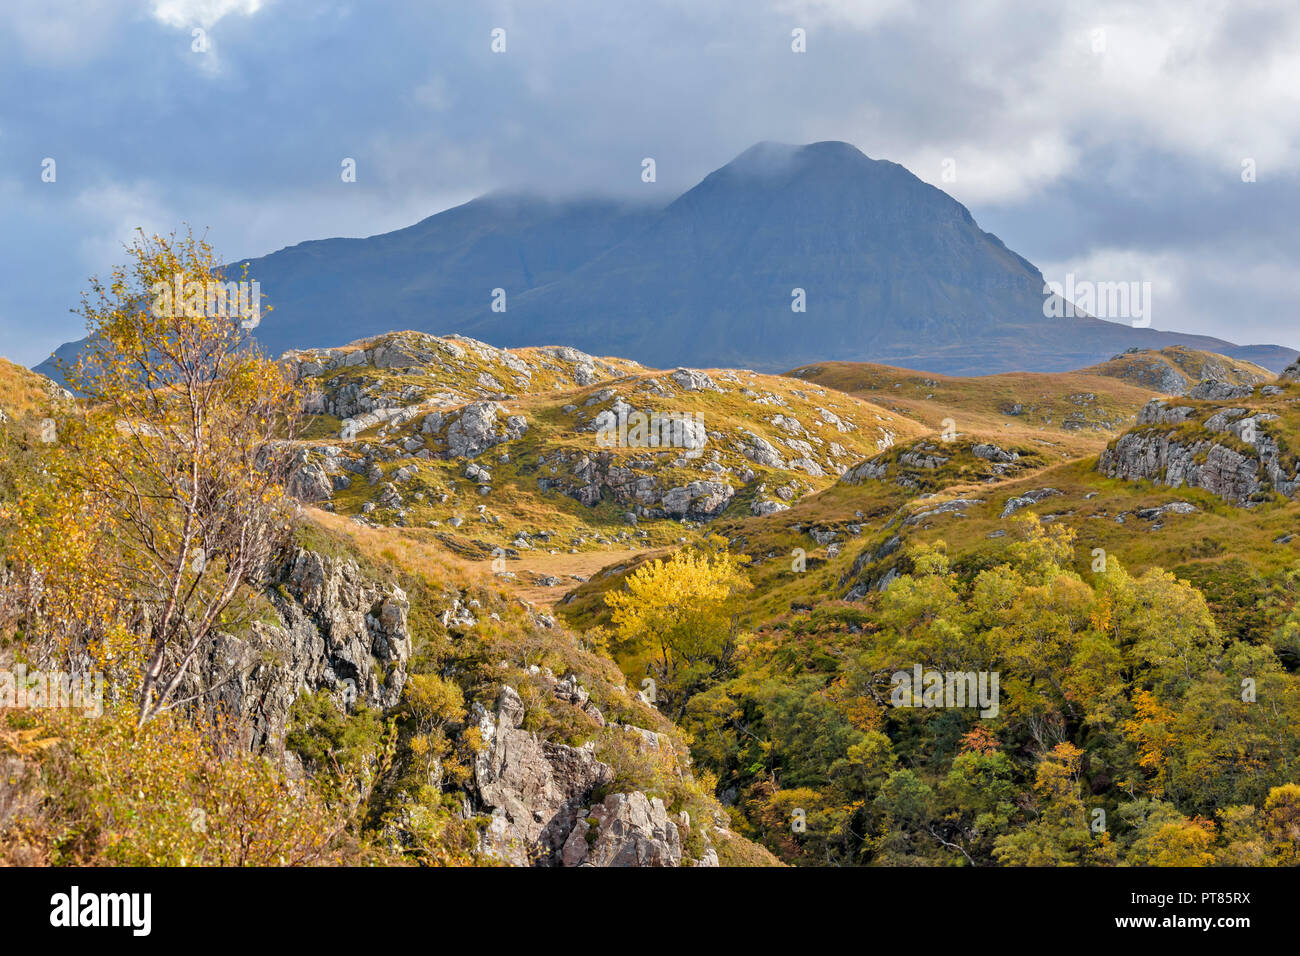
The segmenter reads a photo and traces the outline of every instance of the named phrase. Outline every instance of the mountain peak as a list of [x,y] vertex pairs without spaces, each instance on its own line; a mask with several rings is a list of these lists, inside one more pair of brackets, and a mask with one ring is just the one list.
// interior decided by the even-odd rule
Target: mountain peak
[[803,145],[769,141],[760,141],[747,149],[708,177],[737,175],[758,179],[780,178],[786,175],[811,168],[826,169],[837,167],[865,170],[877,162],[849,143],[838,141],[822,141]]

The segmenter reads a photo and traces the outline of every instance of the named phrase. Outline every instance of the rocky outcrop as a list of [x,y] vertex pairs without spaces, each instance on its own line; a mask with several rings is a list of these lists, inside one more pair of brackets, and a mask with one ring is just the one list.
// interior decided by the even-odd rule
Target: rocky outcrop
[[859,485],[866,482],[891,480],[895,484],[915,491],[936,489],[956,477],[988,481],[1014,474],[1033,464],[1033,456],[1026,458],[1021,452],[988,442],[974,442],[964,439],[951,439],[938,443],[924,438],[908,447],[894,447],[857,464],[841,473],[840,484]]
[[1010,463],[1018,461],[1020,457],[1018,453],[1004,449],[994,444],[988,443],[979,443],[972,446],[971,451],[975,457],[998,463]]
[[1188,390],[1186,394],[1188,398],[1199,400],[1222,401],[1240,399],[1251,395],[1254,391],[1254,386],[1250,384],[1234,384],[1213,380],[1204,380]]
[[983,499],[955,498],[926,508],[903,519],[902,524],[908,526],[918,524],[928,519],[942,515],[964,515],[965,511],[972,507],[986,503]]
[[576,748],[539,739],[539,735],[523,729],[524,706],[515,689],[502,687],[493,713],[476,704],[472,716],[486,745],[474,764],[474,784],[479,801],[491,812],[491,821],[484,835],[484,850],[513,865],[553,865],[595,788],[612,782],[613,770],[595,757],[593,743]]
[[1053,488],[1041,488],[1027,491],[1021,495],[1008,498],[1000,515],[1002,519],[1010,516],[1020,509],[1036,503],[1050,497],[1064,495],[1063,491]]
[[[470,714],[486,744],[475,761],[472,797],[491,819],[482,836],[481,851],[504,862],[521,866],[677,866],[683,863],[682,829],[690,827],[684,813],[671,820],[662,801],[638,791],[597,794],[615,780],[612,768],[597,759],[593,742],[577,747],[551,742],[524,728],[526,710],[518,693],[510,686],[502,686],[492,711],[477,703]],[[584,711],[598,728],[608,725],[574,676],[558,680],[544,674],[554,696]],[[672,749],[664,735],[630,725],[609,725],[615,730],[632,734],[640,747],[656,750]],[[716,853],[707,852],[697,865],[716,865]]]
[[305,451],[300,454],[300,459],[291,472],[285,487],[289,494],[306,503],[314,503],[326,500],[332,497],[334,490],[333,480],[321,464],[307,461]]
[[708,480],[691,482],[684,486],[672,488],[664,493],[661,500],[661,507],[668,517],[687,517],[710,518],[715,517],[724,510],[734,494],[734,489],[724,482]]
[[435,412],[425,418],[421,430],[425,434],[433,434],[445,429],[446,451],[444,458],[472,458],[498,444],[519,439],[528,429],[527,421],[523,416],[511,415],[501,404],[491,401],[477,401],[469,404],[458,412],[447,414]]
[[1238,506],[1249,507],[1271,490],[1292,498],[1300,488],[1300,472],[1295,461],[1283,462],[1277,441],[1265,431],[1266,423],[1277,419],[1270,413],[1253,413],[1244,408],[1195,409],[1154,400],[1142,409],[1137,427],[1110,444],[1100,457],[1097,470],[1108,476],[1130,480],[1149,480],[1172,489],[1184,486],[1202,488]]
[[254,621],[245,633],[215,633],[202,653],[198,673],[193,675],[176,698],[196,698],[209,713],[227,715],[228,725],[246,728],[244,744],[253,750],[280,748],[290,708],[301,693],[328,689],[341,708],[349,710],[362,705],[383,710],[396,706],[405,684],[411,641],[407,625],[408,601],[401,588],[383,587],[365,579],[354,561],[326,557],[300,548],[287,557],[268,593],[277,622]]
[[563,866],[591,866],[624,867],[630,866],[667,867],[680,866],[682,859],[682,848],[678,827],[670,818],[660,798],[649,798],[639,792],[611,794],[602,802],[591,807],[585,818],[578,820],[562,848]]
[[887,473],[890,462],[886,456],[879,456],[859,463],[846,471],[840,478],[840,483],[847,485],[857,485],[867,481],[883,479]]
[[757,464],[767,467],[782,469],[787,469],[785,460],[777,449],[765,439],[751,431],[745,431],[742,436],[743,440],[736,445],[737,449],[746,457]]
[[694,369],[678,368],[669,376],[686,391],[701,391],[705,390],[719,392],[723,390],[705,373]]
[[[561,451],[539,462],[550,467],[537,481],[542,491],[555,490],[590,507],[610,498],[639,518],[690,518],[696,520],[709,520],[721,514],[735,495],[734,486],[722,479],[697,480],[665,488],[664,483],[673,477],[671,470],[663,467],[653,458],[630,460],[609,452],[567,456]],[[655,473],[646,473],[643,469],[655,469]]]

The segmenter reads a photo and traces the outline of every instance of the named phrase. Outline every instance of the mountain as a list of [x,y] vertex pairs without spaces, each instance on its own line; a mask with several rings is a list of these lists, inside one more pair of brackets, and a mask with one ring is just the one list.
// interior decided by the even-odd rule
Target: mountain
[[[309,241],[248,262],[273,309],[256,334],[269,351],[350,340],[405,327],[439,334],[464,333],[510,348],[562,342],[597,354],[620,354],[654,366],[742,366],[771,372],[822,360],[871,361],[960,375],[1016,370],[1061,371],[1097,363],[1131,347],[1158,349],[1180,344],[1281,370],[1295,352],[1275,346],[1237,346],[1214,338],[1144,329],[1087,317],[1045,318],[1042,273],[978,226],[965,206],[893,162],[870,159],[848,143],[822,142],[804,146],[758,143],[662,209],[610,200],[554,201],[494,194],[436,215],[409,228],[370,238]],[[493,289],[505,290],[505,311],[492,311]],[[806,312],[791,309],[795,289],[802,289]]]
[[[531,196],[504,193],[486,195],[397,231],[362,239],[335,238],[302,242],[260,258],[231,260],[236,266],[249,262],[249,278],[259,281],[265,303],[273,307],[256,330],[257,339],[270,355],[323,342],[342,343],[403,328],[459,330],[489,302],[493,288],[524,289],[555,281],[649,222],[658,209],[636,204],[599,199],[560,202]],[[55,358],[71,364],[85,340],[65,344],[35,370],[63,382]]]

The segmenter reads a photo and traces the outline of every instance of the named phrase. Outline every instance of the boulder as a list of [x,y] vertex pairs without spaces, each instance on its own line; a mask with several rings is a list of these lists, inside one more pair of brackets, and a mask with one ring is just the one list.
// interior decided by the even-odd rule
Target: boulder
[[[446,456],[472,458],[500,443],[517,439],[527,431],[527,422],[522,416],[510,415],[499,403],[491,401],[479,401],[468,404],[446,428],[447,449]],[[504,428],[498,432],[498,419],[504,419]],[[428,428],[430,423],[427,417],[424,428]]]
[[564,866],[626,867],[634,866],[675,867],[682,863],[682,848],[678,826],[670,818],[660,798],[648,798],[640,791],[611,794],[602,802],[591,807],[586,816],[577,820],[563,847],[562,860]]

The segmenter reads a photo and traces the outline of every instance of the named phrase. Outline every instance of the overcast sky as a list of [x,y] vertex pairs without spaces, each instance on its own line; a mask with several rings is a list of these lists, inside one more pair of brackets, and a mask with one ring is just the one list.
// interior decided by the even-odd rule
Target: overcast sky
[[[226,258],[260,255],[306,239],[370,235],[398,228],[491,189],[521,187],[563,194],[590,192],[671,198],[757,141],[847,140],[874,158],[893,159],[968,205],[979,223],[1055,278],[1152,282],[1155,327],[1300,346],[1295,324],[1300,272],[1300,5],[1290,0],[1211,2],[903,2],[876,0],[526,0],[515,2],[401,0],[43,0],[0,8],[0,352],[28,365],[84,331],[72,308],[89,274],[108,271],[135,227],[169,232],[185,221],[202,228]],[[656,158],[658,182],[641,182],[641,159]],[[343,158],[356,159],[357,182],[341,182]],[[806,53],[791,50],[796,28],[806,32]],[[496,28],[505,30],[505,53],[490,49]],[[41,179],[46,158],[55,160],[55,181]]]

